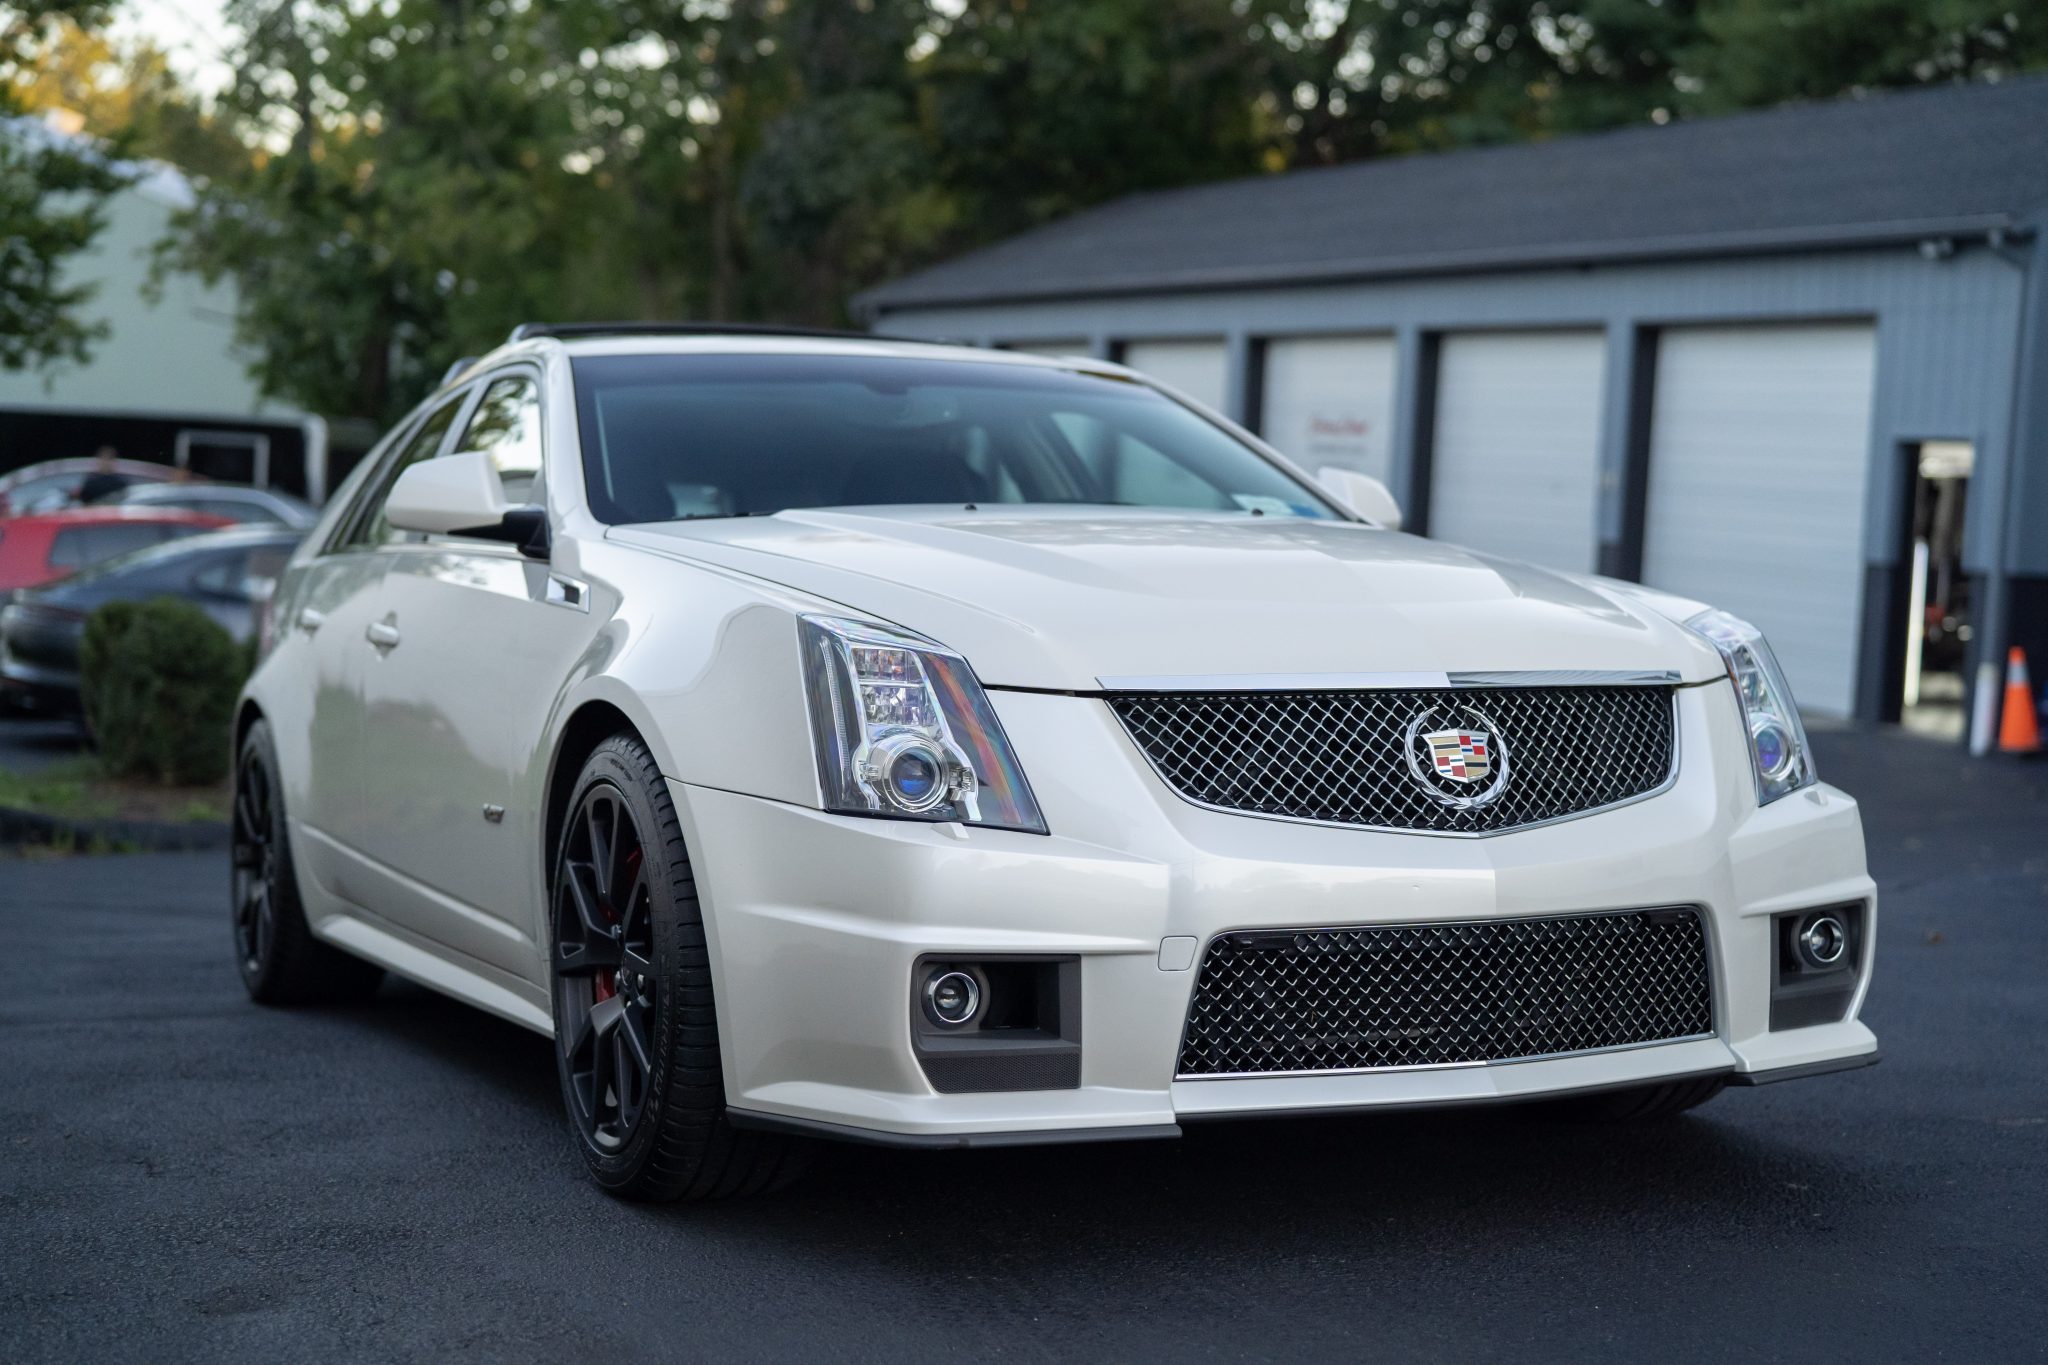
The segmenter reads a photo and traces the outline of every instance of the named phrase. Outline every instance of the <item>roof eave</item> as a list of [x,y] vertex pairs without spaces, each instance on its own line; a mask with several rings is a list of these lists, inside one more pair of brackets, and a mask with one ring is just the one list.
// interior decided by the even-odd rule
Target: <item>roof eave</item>
[[871,321],[891,312],[1056,300],[1357,282],[1389,279],[1784,254],[1903,245],[1932,239],[2025,233],[2012,213],[2000,212],[1894,221],[1668,237],[1639,241],[1577,243],[1270,266],[1164,272],[1068,285],[1006,282],[983,289],[921,294],[886,284],[854,296],[851,307],[856,316]]

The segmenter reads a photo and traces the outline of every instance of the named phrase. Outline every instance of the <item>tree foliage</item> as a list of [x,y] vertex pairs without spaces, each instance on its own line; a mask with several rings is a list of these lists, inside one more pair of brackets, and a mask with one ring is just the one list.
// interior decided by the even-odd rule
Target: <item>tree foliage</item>
[[102,0],[29,0],[0,6],[0,370],[20,370],[85,359],[102,329],[81,319],[78,312],[91,295],[90,286],[67,278],[66,265],[92,242],[104,224],[104,199],[121,181],[103,158],[90,154],[28,119],[24,90],[57,35],[68,21],[96,22],[105,13]]
[[408,406],[455,356],[489,347],[526,318],[760,318],[832,324],[859,288],[951,253],[1133,191],[1401,152],[1516,140],[1892,85],[1993,77],[2048,63],[2048,20],[2007,0],[293,0],[228,0],[243,41],[235,83],[201,125],[234,131],[244,152],[210,159],[207,187],[166,262],[237,283],[241,331],[266,391],[333,416],[387,421]]

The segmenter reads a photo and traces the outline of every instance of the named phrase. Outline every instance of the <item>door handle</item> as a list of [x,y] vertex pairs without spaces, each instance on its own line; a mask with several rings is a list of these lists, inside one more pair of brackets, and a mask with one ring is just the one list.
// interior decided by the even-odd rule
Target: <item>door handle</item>
[[381,650],[387,650],[396,646],[400,641],[400,633],[394,622],[387,621],[379,621],[368,624],[365,634],[367,640]]
[[297,618],[297,624],[299,628],[310,634],[318,631],[325,621],[325,614],[311,607],[301,608]]

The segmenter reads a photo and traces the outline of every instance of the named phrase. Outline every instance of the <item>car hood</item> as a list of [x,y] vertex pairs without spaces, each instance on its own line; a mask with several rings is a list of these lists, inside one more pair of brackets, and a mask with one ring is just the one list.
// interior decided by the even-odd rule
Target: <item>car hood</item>
[[1625,590],[1358,523],[1125,509],[1008,507],[997,510],[905,508],[786,512],[766,518],[716,519],[612,528],[609,539],[764,579],[927,636],[961,653],[990,685],[1090,691],[1118,678],[1545,670],[1674,670],[1691,682],[1719,677],[1723,667],[1711,648]]

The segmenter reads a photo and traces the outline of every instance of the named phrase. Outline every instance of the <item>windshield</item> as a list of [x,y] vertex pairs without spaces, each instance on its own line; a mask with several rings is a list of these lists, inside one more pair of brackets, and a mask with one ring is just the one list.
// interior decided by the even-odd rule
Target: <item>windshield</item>
[[587,489],[594,514],[611,524],[767,514],[787,509],[873,505],[1113,505],[1317,518],[1337,516],[1325,499],[1205,418],[1139,383],[1112,375],[978,362],[864,356],[632,355],[573,360]]

